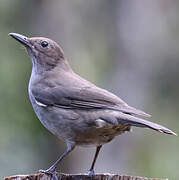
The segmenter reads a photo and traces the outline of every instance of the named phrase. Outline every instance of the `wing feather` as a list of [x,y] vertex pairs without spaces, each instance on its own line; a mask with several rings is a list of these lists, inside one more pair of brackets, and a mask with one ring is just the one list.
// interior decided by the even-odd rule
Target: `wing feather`
[[46,105],[59,107],[63,108],[78,109],[108,109],[122,112],[124,113],[148,117],[151,116],[142,111],[129,106],[122,100],[120,98],[113,94],[103,89],[96,87],[97,86],[78,88],[66,88],[63,86],[58,86],[58,87],[42,89],[43,88],[34,88],[32,89],[32,93],[36,100],[41,103]]

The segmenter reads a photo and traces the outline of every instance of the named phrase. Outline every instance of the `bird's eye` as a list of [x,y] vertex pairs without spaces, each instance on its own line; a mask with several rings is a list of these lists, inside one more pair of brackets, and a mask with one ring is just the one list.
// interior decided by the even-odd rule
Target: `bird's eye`
[[41,44],[42,47],[47,47],[48,46],[48,42],[44,41],[42,41]]

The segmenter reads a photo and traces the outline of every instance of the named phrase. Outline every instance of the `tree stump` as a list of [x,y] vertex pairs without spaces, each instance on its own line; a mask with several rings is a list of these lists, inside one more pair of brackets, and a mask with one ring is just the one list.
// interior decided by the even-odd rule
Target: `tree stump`
[[[169,180],[167,179],[151,178],[141,177],[137,177],[125,175],[111,174],[97,174],[93,176],[90,176],[86,174],[69,174],[57,173],[58,180]],[[40,174],[24,175],[18,175],[9,177],[5,177],[4,180],[53,180],[52,176],[50,175],[43,174],[39,173]]]

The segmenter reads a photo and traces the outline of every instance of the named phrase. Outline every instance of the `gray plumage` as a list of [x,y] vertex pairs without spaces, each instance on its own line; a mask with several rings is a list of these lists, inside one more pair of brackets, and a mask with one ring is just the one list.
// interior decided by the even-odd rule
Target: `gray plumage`
[[176,135],[174,132],[158,124],[139,118],[139,116],[150,117],[147,113],[132,107],[115,95],[94,85],[73,72],[64,56],[63,51],[58,44],[51,40],[46,38],[28,38],[19,34],[11,33],[11,36],[22,43],[26,48],[28,53],[31,58],[33,65],[29,86],[29,95],[35,112],[42,123],[46,128],[58,137],[64,140],[67,144],[67,151],[58,159],[56,163],[47,170],[42,172],[49,173],[54,173],[57,163],[77,145],[86,146],[96,146],[97,148],[96,154],[92,165],[90,169],[90,174],[94,173],[93,169],[100,147],[104,144],[111,141],[116,136],[130,130],[131,126],[148,128],[171,135]]

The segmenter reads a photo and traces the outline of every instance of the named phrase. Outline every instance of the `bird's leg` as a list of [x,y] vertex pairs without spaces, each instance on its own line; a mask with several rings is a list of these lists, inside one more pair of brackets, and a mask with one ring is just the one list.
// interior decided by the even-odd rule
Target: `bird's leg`
[[88,175],[93,176],[94,174],[94,166],[97,158],[100,150],[102,146],[102,145],[98,146],[97,145],[95,155],[90,169],[88,172]]
[[68,141],[67,143],[66,141],[67,147],[67,149],[57,160],[49,169],[45,170],[39,170],[39,172],[47,174],[51,174],[53,178],[53,180],[58,180],[57,175],[56,177],[56,173],[55,171],[57,166],[61,161],[61,160],[69,154],[75,147],[75,143],[73,142]]

